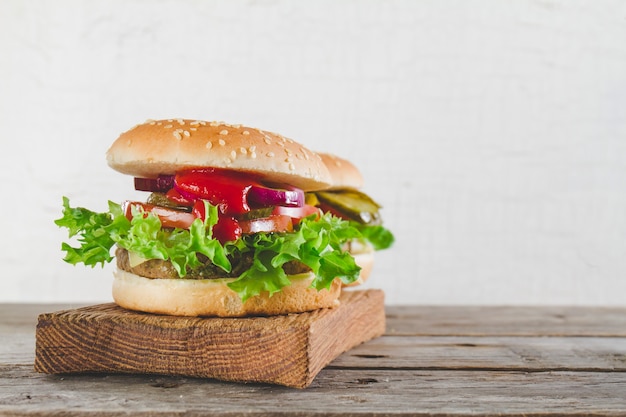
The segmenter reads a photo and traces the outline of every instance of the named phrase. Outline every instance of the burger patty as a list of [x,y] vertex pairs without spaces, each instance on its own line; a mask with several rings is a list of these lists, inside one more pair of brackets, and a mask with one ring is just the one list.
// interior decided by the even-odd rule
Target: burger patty
[[[211,262],[208,258],[201,254],[198,254],[198,258],[202,264],[195,268],[187,268],[185,279],[203,279],[234,278],[238,277],[252,266],[253,260],[253,253],[244,253],[239,256],[230,258],[232,268],[231,272],[226,272],[222,269]],[[138,265],[131,267],[129,257],[128,250],[118,247],[115,254],[116,258],[117,267],[122,270],[141,276],[148,278],[163,279],[176,279],[180,278],[176,270],[169,261],[156,259],[148,260]],[[310,268],[302,263],[297,261],[290,261],[283,265],[283,269],[287,275],[294,275],[309,272]]]

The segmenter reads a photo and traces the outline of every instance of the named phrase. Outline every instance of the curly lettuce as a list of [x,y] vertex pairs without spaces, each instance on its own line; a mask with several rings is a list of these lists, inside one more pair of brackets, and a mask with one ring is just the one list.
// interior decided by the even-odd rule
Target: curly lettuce
[[313,216],[302,219],[293,232],[246,235],[235,241],[222,244],[212,237],[212,229],[218,220],[218,208],[205,201],[206,220],[196,219],[189,229],[163,229],[158,216],[133,208],[131,221],[125,216],[121,206],[113,202],[108,202],[108,212],[97,213],[81,207],[71,207],[68,197],[63,197],[63,217],[54,221],[58,226],[68,229],[69,237],[76,241],[76,247],[64,242],[61,249],[66,252],[64,261],[75,265],[79,263],[92,267],[110,262],[114,257],[112,253],[115,245],[135,253],[145,259],[158,259],[171,261],[180,278],[184,278],[188,270],[202,265],[197,254],[203,254],[212,262],[228,273],[232,268],[230,260],[237,252],[254,254],[252,266],[227,285],[244,300],[266,291],[271,295],[292,283],[282,267],[287,262],[298,261],[308,266],[316,276],[311,286],[318,290],[329,287],[334,279],[338,278],[347,284],[358,279],[360,268],[349,253],[343,249],[348,241],[358,239],[370,242],[375,249],[384,249],[393,243],[393,234],[381,226],[365,226],[354,222],[346,221],[327,213],[317,218]]

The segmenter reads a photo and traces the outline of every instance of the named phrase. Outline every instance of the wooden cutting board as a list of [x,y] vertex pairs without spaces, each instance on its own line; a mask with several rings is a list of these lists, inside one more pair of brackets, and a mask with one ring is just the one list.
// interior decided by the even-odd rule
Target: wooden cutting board
[[270,383],[305,389],[310,384],[321,369],[342,353],[363,342],[382,335],[385,329],[384,294],[381,290],[343,291],[339,307],[298,314],[269,317],[219,318],[181,317],[140,313],[123,309],[114,304],[104,304],[57,312],[40,314],[36,331],[36,348],[35,371],[53,374],[91,372],[156,374],[211,378],[230,381]]

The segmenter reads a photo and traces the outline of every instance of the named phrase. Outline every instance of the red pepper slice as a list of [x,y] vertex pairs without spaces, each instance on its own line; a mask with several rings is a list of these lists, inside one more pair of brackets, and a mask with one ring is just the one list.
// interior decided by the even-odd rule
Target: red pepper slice
[[179,193],[175,188],[171,188],[170,190],[165,193],[166,197],[172,201],[180,205],[182,205],[190,207],[194,205],[194,200],[191,200],[186,198]]
[[231,217],[220,216],[219,220],[216,225],[212,228],[213,237],[219,241],[223,244],[229,241],[234,241],[241,237],[242,233],[242,229],[238,221]]
[[[213,238],[217,239],[222,244],[229,241],[234,241],[242,236],[242,229],[236,219],[219,214],[217,223],[213,226],[212,231]],[[193,206],[192,212],[196,217],[201,219],[204,221],[206,217],[206,212],[204,202],[201,200],[197,200]]]
[[242,214],[248,212],[250,208],[247,202],[247,194],[253,183],[249,177],[235,175],[231,172],[226,173],[220,170],[208,168],[209,169],[195,169],[182,172],[176,174],[174,184],[177,191],[186,199],[195,199],[200,198],[205,199],[219,208],[221,213],[232,215]]

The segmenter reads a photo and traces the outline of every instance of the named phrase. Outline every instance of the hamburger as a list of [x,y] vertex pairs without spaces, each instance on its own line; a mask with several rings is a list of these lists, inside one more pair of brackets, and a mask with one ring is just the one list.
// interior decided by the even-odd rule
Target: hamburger
[[382,220],[379,210],[381,206],[368,195],[360,190],[364,184],[364,179],[360,171],[351,161],[329,153],[318,153],[329,170],[333,185],[327,189],[315,192],[316,205],[323,210],[348,221],[354,222],[356,226],[361,228],[363,233],[372,235],[377,234],[377,238],[365,239],[354,239],[347,241],[344,247],[353,257],[361,269],[358,280],[343,286],[354,286],[364,283],[368,278],[373,268],[375,250],[387,248],[393,240],[393,236],[382,225]]
[[108,202],[108,212],[97,212],[81,207],[72,207],[68,198],[63,197],[63,216],[54,223],[66,229],[77,244],[62,243],[66,263],[94,266],[116,261],[112,290],[114,301],[123,308],[152,313],[188,316],[210,316],[233,317],[295,313],[336,306],[342,286],[358,282],[362,270],[349,250],[354,241],[380,249],[390,246],[394,236],[379,224],[360,223],[337,215],[346,201],[328,201],[327,194],[342,188],[321,156],[303,145],[278,134],[240,125],[184,119],[148,121],[122,133],[107,151],[107,164],[115,170],[134,177],[134,189],[146,192],[146,199],[141,201]]

